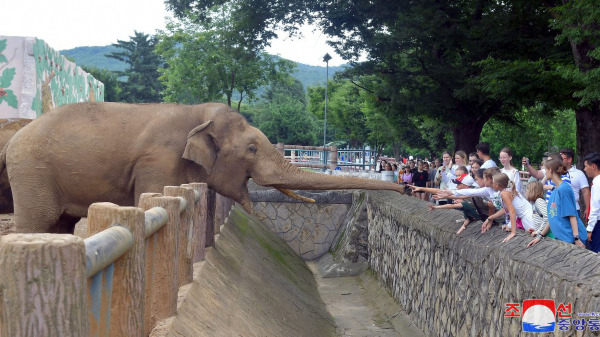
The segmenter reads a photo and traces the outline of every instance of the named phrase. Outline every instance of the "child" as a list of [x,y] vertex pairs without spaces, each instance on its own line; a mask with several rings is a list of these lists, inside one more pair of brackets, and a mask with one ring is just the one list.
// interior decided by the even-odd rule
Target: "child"
[[[437,206],[433,204],[429,204],[430,212],[434,209],[462,209],[464,217],[464,220],[462,225],[459,229],[456,234],[460,234],[464,230],[470,222],[475,221],[481,219],[481,216],[478,211],[474,203],[466,200],[461,201],[455,200],[456,202]],[[457,186],[458,189],[462,189],[471,188],[475,184],[475,180],[471,176],[467,174],[461,174],[454,182]],[[459,173],[459,168],[455,171]]]
[[587,241],[586,228],[577,214],[574,192],[568,183],[564,183],[561,177],[568,171],[561,160],[555,159],[551,159],[546,162],[545,169],[546,178],[552,181],[556,187],[552,192],[548,202],[547,209],[548,219],[549,225],[527,245],[528,247],[535,244],[551,230],[556,239],[575,244],[584,248]]
[[[528,182],[526,189],[526,198],[529,202],[533,204],[533,225],[532,236],[536,236],[536,235],[541,233],[548,223],[547,210],[547,202],[545,198],[545,191],[541,182],[538,181]],[[550,231],[546,236],[553,238],[555,238]]]
[[508,214],[510,219],[510,223],[505,229],[511,232],[502,242],[507,242],[516,235],[517,221],[517,217],[521,219],[522,226],[526,231],[533,227],[532,207],[516,190],[515,184],[514,184],[505,173],[494,174],[492,188],[500,193],[503,209],[488,217],[482,226],[486,225],[492,221]]

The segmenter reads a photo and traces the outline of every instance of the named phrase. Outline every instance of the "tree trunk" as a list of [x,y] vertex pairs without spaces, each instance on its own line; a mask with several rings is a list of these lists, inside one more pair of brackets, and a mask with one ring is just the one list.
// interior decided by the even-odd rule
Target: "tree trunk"
[[454,151],[462,150],[467,153],[474,152],[476,146],[479,142],[481,132],[485,124],[489,118],[480,117],[479,119],[470,121],[462,124],[456,127],[452,127],[453,135],[455,143]]
[[598,127],[600,124],[600,102],[594,101],[591,106],[581,107],[577,107],[575,113],[576,113],[577,143],[577,155],[578,167],[583,167],[582,158],[591,152],[596,152],[600,151],[600,133]]

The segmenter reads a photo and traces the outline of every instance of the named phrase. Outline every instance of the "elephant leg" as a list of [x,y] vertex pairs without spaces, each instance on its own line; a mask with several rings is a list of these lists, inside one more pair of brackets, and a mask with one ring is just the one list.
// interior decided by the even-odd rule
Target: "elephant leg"
[[[49,231],[52,226],[56,224],[63,212],[63,208],[58,197],[53,188],[47,188],[42,176],[41,178],[38,172],[24,172],[16,177],[12,177],[11,181],[14,204],[14,209],[15,231],[22,233],[45,233]],[[37,173],[38,176],[32,175],[32,173]]]

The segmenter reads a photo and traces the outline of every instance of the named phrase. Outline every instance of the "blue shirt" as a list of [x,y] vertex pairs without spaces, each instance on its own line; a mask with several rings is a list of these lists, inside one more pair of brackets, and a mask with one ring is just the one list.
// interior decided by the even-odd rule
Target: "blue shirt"
[[[571,182],[571,181],[569,173],[568,172],[560,177],[565,182],[567,182],[570,186]],[[552,190],[547,190],[546,193],[546,201],[549,202],[550,196],[552,192]],[[551,179],[548,179],[545,184],[548,185],[552,186],[554,190],[555,185],[552,181]]]
[[575,202],[575,196],[570,184],[563,182],[560,186],[552,191],[547,207],[548,217],[550,228],[556,239],[571,243],[574,243],[573,231],[569,219],[570,216],[575,216],[578,224],[578,235],[580,236],[580,240],[585,246],[587,239],[587,235],[586,228],[577,213]]

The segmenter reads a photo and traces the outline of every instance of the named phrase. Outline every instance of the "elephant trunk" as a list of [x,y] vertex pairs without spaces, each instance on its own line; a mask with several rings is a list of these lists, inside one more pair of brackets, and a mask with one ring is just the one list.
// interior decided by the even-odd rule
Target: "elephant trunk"
[[279,168],[275,171],[263,170],[261,174],[251,176],[258,185],[274,187],[279,189],[302,190],[330,190],[353,189],[382,190],[390,190],[404,193],[404,186],[384,181],[354,177],[344,176],[332,176],[313,172],[300,169],[294,166],[277,153],[277,158],[272,159],[278,163],[274,166]]

